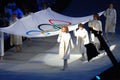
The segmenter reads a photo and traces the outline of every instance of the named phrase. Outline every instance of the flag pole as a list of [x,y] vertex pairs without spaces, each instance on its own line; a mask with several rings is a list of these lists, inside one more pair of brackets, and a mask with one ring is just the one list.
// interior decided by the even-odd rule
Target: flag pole
[[2,61],[4,56],[4,32],[0,32],[0,61]]

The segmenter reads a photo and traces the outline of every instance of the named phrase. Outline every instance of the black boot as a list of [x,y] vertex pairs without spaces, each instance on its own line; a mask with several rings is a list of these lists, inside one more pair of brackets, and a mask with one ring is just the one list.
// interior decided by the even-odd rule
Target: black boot
[[64,65],[62,70],[64,70],[68,67],[67,60],[64,60]]

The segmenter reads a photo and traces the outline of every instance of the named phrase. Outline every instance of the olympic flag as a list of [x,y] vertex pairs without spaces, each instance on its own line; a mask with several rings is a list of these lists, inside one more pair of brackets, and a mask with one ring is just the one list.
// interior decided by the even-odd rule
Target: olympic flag
[[[44,37],[53,36],[58,34],[61,26],[63,25],[67,25],[69,26],[69,30],[71,31],[77,28],[77,24],[82,23],[83,23],[83,24],[87,22],[93,18],[93,15],[88,16],[84,17],[71,17],[59,14],[60,13],[55,12],[49,8],[48,9],[36,12],[37,13],[33,13],[27,16],[20,19],[13,24],[9,26],[4,28],[0,28],[0,31],[3,32],[11,34],[14,34],[26,37]],[[100,12],[99,15],[102,15],[103,13],[104,12]]]

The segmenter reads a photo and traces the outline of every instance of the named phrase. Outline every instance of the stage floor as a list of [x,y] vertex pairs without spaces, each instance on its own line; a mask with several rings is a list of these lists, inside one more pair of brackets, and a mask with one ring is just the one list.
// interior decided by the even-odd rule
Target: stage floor
[[[14,48],[11,49],[5,52],[5,57],[3,61],[1,62],[0,63],[0,80],[90,80],[104,71],[113,66],[110,60],[104,51],[99,55],[88,62],[84,62],[80,60],[81,54],[77,52],[77,48],[73,49],[71,52],[70,61],[69,59],[68,69],[67,69],[64,71],[61,70],[63,65],[63,60],[59,58],[58,53],[59,44],[57,42],[57,36],[52,36],[54,37],[41,38],[31,39],[32,41],[31,47],[27,45],[27,41],[24,41],[23,45],[22,46],[22,52],[16,53],[14,53]],[[109,43],[108,44],[113,53],[113,54],[118,61],[120,61],[120,43],[119,38],[120,40],[120,35],[116,34],[115,39]],[[75,37],[73,37],[74,42],[75,44]]]

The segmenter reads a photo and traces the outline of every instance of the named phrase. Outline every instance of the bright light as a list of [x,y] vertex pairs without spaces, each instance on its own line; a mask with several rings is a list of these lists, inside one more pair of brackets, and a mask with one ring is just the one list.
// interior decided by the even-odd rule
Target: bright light
[[[63,66],[63,58],[62,60],[59,56],[59,54],[51,54],[53,53],[49,54],[51,53],[44,55],[45,56],[38,55],[31,60],[31,62],[40,62],[41,64],[41,62],[45,64],[46,65],[51,66],[55,67],[54,66],[58,67],[56,66]],[[69,64],[76,61],[82,57],[82,56],[80,53],[79,55],[77,51],[73,51],[71,55],[70,53],[70,59],[68,61]],[[93,58],[92,60],[100,58],[105,55],[106,52],[101,52],[104,54],[100,54],[100,55]],[[116,45],[111,45],[110,48],[111,52],[112,51],[115,49]],[[78,54],[73,54],[73,53],[77,53]],[[76,48],[76,50],[77,50],[77,49]]]
[[110,50],[113,51],[115,49],[116,45],[115,43],[114,45],[112,45],[110,46]]
[[[47,55],[43,58],[45,59],[43,60],[46,65],[53,66],[63,66],[63,59],[59,58],[59,55],[57,54],[45,54]],[[70,56],[70,60],[69,58],[68,63],[71,63],[79,59],[80,57],[81,59],[81,54],[71,54]]]

